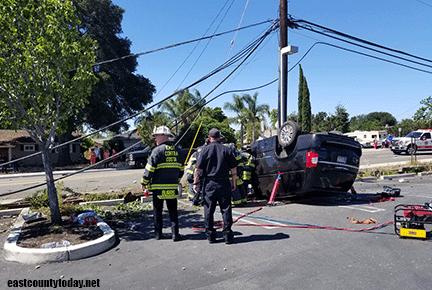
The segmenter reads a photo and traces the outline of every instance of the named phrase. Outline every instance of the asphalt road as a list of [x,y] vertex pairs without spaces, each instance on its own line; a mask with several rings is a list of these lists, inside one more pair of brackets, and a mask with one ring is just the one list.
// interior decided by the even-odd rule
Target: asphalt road
[[[143,170],[122,168],[117,169],[111,168],[109,169],[95,169],[73,175],[63,179],[59,180],[63,185],[73,191],[81,193],[104,192],[126,192],[130,191],[135,192],[140,192],[140,183]],[[22,174],[7,174],[0,175],[0,200],[19,199],[32,194],[38,190],[46,188],[46,186],[42,186],[26,190],[25,189],[45,183],[45,175],[41,171],[40,173]],[[55,179],[64,177],[66,174],[70,174],[71,171],[66,171],[62,172],[55,172],[54,177]]]
[[[398,155],[394,154],[391,150],[387,148],[383,149],[378,149],[368,148],[362,150],[362,155],[360,159],[360,168],[365,168],[385,166],[398,164],[401,165],[406,164],[411,161],[411,155],[402,154]],[[413,160],[423,161],[424,162],[429,161],[427,162],[432,162],[432,152],[419,152],[415,155]]]
[[[342,230],[278,227],[274,225],[296,226],[308,224],[357,230],[374,226],[350,223],[347,216],[358,220],[376,219],[380,224],[392,221],[394,205],[402,203],[423,204],[432,200],[431,184],[432,176],[405,178],[406,183],[400,183],[396,180],[368,181],[356,181],[355,186],[358,193],[356,200],[346,196],[342,198],[328,198],[278,201],[276,206],[259,208],[259,204],[251,202],[248,207],[234,209],[235,217],[253,210],[260,210],[234,223],[235,243],[227,246],[222,242],[208,244],[203,234],[192,229],[193,225],[202,222],[202,210],[194,211],[183,209],[180,213],[180,231],[185,240],[175,243],[168,239],[157,241],[152,238],[151,216],[144,218],[137,230],[126,229],[119,234],[119,244],[112,249],[94,257],[66,263],[44,264],[37,268],[33,265],[26,265],[0,260],[0,287],[5,290],[9,279],[100,279],[100,289],[395,289],[432,289],[432,258],[430,254],[431,240],[403,239],[397,236],[392,225],[379,229],[361,232]],[[384,185],[401,188],[402,196],[393,201],[379,202],[371,201]],[[165,215],[165,234],[169,233],[167,212]],[[216,213],[215,219],[220,221],[220,214]],[[2,244],[5,238],[4,233],[0,238]]]

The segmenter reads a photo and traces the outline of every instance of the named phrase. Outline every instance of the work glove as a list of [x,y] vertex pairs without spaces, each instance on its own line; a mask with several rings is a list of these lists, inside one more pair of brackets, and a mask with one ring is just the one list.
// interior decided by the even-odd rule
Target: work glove
[[201,199],[201,192],[196,192],[196,193],[193,198],[193,204],[194,206],[198,206],[202,204]]

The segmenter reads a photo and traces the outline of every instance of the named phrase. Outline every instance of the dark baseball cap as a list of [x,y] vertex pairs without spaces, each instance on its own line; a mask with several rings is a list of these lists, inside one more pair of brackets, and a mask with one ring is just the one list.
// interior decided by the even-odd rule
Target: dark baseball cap
[[218,129],[214,128],[212,128],[209,132],[209,137],[215,138],[219,138],[221,135],[220,131]]

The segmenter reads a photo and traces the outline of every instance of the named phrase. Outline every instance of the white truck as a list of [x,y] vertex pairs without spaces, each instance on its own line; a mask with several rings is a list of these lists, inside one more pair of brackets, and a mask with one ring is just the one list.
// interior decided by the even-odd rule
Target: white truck
[[419,129],[410,133],[404,137],[394,138],[391,142],[391,149],[394,154],[400,154],[404,152],[409,155],[414,154],[418,151],[425,151],[432,150],[432,142],[431,135],[432,129]]
[[354,138],[357,141],[361,144],[362,148],[369,148],[374,147],[374,141],[376,140],[379,148],[380,147],[381,147],[384,140],[387,138],[388,134],[387,130],[361,131],[357,130],[353,132],[344,133],[343,135]]

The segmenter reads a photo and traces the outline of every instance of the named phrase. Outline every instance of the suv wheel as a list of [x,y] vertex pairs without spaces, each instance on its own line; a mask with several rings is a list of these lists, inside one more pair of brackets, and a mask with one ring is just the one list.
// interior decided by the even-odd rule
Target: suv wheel
[[283,123],[279,131],[278,136],[278,140],[281,146],[286,148],[291,146],[295,144],[297,138],[300,132],[300,126],[296,123],[292,121],[285,121],[287,122]]
[[146,160],[140,159],[136,161],[136,165],[134,165],[138,168],[144,168],[146,165]]
[[416,153],[417,147],[415,145],[411,145],[407,148],[406,153],[407,155],[411,155]]

